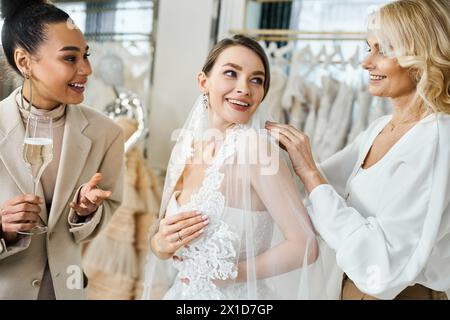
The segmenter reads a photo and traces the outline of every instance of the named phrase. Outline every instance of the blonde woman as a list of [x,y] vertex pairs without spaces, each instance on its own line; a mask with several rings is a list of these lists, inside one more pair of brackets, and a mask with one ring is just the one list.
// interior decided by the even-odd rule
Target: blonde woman
[[370,93],[375,96],[388,97],[392,100],[393,114],[377,120],[349,146],[317,167],[313,159],[308,138],[290,126],[268,123],[267,128],[273,133],[280,132],[279,141],[287,148],[296,171],[309,193],[308,211],[317,230],[323,238],[336,252],[337,264],[345,271],[341,299],[448,299],[444,291],[450,288],[450,59],[450,2],[446,0],[400,0],[382,7],[371,19],[368,40],[368,54],[362,65],[370,73]]

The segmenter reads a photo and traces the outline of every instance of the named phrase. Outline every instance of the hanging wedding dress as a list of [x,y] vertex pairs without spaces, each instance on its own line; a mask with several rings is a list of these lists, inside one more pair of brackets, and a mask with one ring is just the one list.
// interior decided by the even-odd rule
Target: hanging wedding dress
[[345,146],[348,133],[350,129],[352,108],[354,100],[354,90],[345,83],[341,83],[338,94],[330,110],[329,121],[327,128],[320,145],[319,146],[319,161],[323,161],[340,150]]
[[307,117],[306,116],[304,127],[304,133],[309,137],[313,137],[316,128],[317,120],[317,115],[316,117],[320,104],[320,99],[318,98],[318,94],[320,90],[315,84],[310,84],[309,88],[312,92],[311,96],[315,98],[314,99],[309,105]]
[[289,75],[287,79],[285,89],[282,95],[281,100],[281,104],[282,108],[288,112],[291,111],[295,104],[299,105],[306,102],[305,94],[306,88],[306,84],[303,77],[302,73],[302,69],[309,68],[309,61],[311,57],[311,53],[309,45],[301,50],[292,54],[292,59],[291,63],[289,67]]
[[347,138],[347,144],[353,142],[357,136],[367,128],[368,122],[367,123],[371,103],[372,101],[372,96],[368,90],[363,90],[358,91],[357,94],[355,109],[356,111],[354,117],[355,119],[352,125],[351,130]]
[[[108,299],[123,300],[139,299],[142,295],[143,287],[143,275],[145,260],[142,253],[148,251],[148,228],[156,218],[160,202],[160,192],[159,182],[149,166],[148,166],[140,148],[136,146],[127,151],[125,158],[126,172],[124,176],[124,191],[122,204],[115,212],[105,229],[85,247],[83,254],[83,266],[89,279],[87,291],[89,299],[100,300]],[[125,117],[120,117],[115,120],[123,129],[125,138],[128,140],[138,128],[138,124],[136,120]]]
[[314,129],[314,134],[311,136],[313,148],[315,149],[319,147],[329,124],[331,109],[334,101],[335,101],[339,86],[339,82],[335,80],[329,75],[323,75],[321,79],[322,84],[320,104],[318,110],[317,116],[316,125]]
[[[178,138],[169,163],[159,219],[182,212],[197,210],[208,216],[210,222],[201,236],[189,244],[179,249],[172,260],[160,260],[150,250],[147,262],[144,298],[183,299],[305,299],[326,297],[325,278],[323,274],[315,235],[297,189],[291,172],[278,145],[261,129],[262,119],[257,113],[248,124],[237,124],[226,132],[224,138],[206,167],[201,184],[185,204],[177,203],[180,192],[177,187],[186,165],[197,152],[196,148],[208,142],[208,112],[199,99]],[[156,223],[151,233],[155,233],[160,224]]]
[[274,121],[279,122],[284,122],[284,115],[283,110],[281,107],[281,97],[285,87],[286,80],[286,76],[284,72],[281,67],[277,66],[271,66],[271,86],[269,91],[265,99],[261,105],[262,108],[267,108],[267,112]]

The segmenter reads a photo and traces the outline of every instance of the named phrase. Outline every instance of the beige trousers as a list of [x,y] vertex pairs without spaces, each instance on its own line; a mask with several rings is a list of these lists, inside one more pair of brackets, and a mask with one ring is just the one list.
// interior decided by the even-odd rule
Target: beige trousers
[[[405,289],[398,295],[393,300],[448,300],[446,293],[433,290],[419,284],[415,284],[417,285],[410,286]],[[379,299],[364,293],[359,290],[351,279],[350,280],[345,274],[344,276],[341,294],[341,300],[379,300]]]

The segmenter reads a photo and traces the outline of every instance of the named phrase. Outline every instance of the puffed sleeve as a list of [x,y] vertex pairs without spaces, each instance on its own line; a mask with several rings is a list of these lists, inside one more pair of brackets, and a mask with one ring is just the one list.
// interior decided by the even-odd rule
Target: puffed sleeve
[[374,184],[383,183],[384,187],[377,210],[373,215],[363,215],[355,209],[349,206],[339,193],[330,185],[321,185],[315,188],[309,196],[309,212],[315,227],[328,244],[336,251],[337,263],[363,292],[382,299],[392,299],[415,280],[426,264],[435,244],[442,218],[449,215],[450,191],[450,149],[448,141],[437,128],[430,125],[429,130],[417,136],[415,140],[409,142],[412,146],[407,153],[400,153],[392,164],[382,170],[390,170],[388,181],[373,181]]

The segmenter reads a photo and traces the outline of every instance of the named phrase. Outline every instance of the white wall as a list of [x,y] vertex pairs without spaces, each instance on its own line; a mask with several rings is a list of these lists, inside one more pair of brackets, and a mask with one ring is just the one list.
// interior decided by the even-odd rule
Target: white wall
[[192,106],[200,92],[197,86],[196,75],[201,69],[210,46],[211,21],[213,14],[213,0],[160,0],[159,4],[156,34],[156,44],[153,85],[150,95],[151,111],[149,122],[150,137],[148,149],[149,161],[155,169],[166,169],[167,164],[173,144],[170,137],[173,130],[182,126]]

